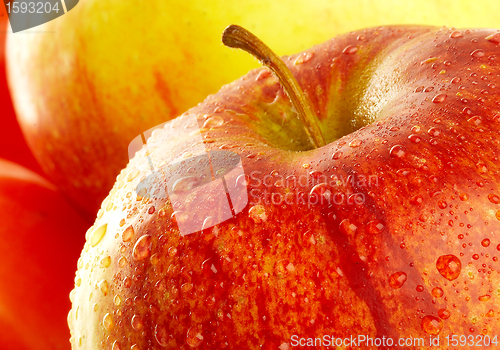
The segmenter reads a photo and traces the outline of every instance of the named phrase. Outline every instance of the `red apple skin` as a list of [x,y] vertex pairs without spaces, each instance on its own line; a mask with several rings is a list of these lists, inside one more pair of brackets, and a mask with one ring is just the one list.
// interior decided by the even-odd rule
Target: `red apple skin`
[[0,280],[2,281],[0,291],[0,349],[5,350],[24,349],[29,350],[34,349],[41,350],[70,349],[69,339],[70,335],[67,325],[67,313],[71,306],[68,294],[74,281],[74,271],[84,238],[85,231],[89,224],[66,201],[52,184],[33,172],[12,162],[0,159],[0,241]]
[[[498,164],[500,119],[499,35],[495,30],[462,30],[398,26],[365,30],[341,36],[284,60],[310,99],[328,145],[310,151],[295,114],[278,81],[265,69],[253,70],[185,114],[198,117],[207,150],[229,150],[240,155],[245,169],[249,203],[243,211],[215,227],[181,237],[170,199],[140,197],[133,191],[150,169],[144,149],[124,169],[104,204],[109,210],[101,213],[88,235],[81,261],[88,267],[77,271],[81,286],[75,286],[72,312],[69,317],[73,348],[93,349],[99,346],[124,349],[221,349],[290,349],[293,337],[346,337],[362,335],[381,338],[424,338],[424,345],[411,345],[407,349],[430,349],[429,336],[440,335],[442,348],[454,348],[444,338],[453,334],[475,337],[475,341],[494,340],[499,330],[500,237],[500,169]],[[168,139],[164,130],[148,140],[149,157],[158,168],[191,151],[197,145],[195,136]],[[205,199],[218,208],[210,187],[192,201]],[[189,127],[186,121],[178,119],[177,131]],[[104,236],[97,235],[101,227],[108,227]],[[99,267],[102,260],[111,262],[107,268]],[[304,182],[294,185],[291,176]]]

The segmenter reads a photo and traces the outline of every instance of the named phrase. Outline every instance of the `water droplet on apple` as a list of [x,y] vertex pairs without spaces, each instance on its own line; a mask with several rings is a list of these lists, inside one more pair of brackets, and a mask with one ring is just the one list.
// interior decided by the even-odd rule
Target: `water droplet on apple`
[[416,143],[417,143],[421,142],[421,138],[417,135],[416,134],[412,134],[408,136],[408,138],[411,142]]
[[450,34],[450,38],[458,38],[463,37],[463,36],[462,32],[458,31],[454,31]]
[[335,152],[332,156],[332,159],[336,160],[342,157],[343,153],[339,151]]
[[102,259],[101,259],[100,263],[100,267],[105,268],[109,267],[111,263],[111,257],[109,256],[107,256]]
[[436,137],[440,135],[441,131],[439,128],[433,127],[428,130],[428,134],[433,137]]
[[489,194],[488,197],[489,201],[494,204],[499,204],[500,202],[500,197],[497,195],[493,194]]
[[380,234],[383,230],[385,226],[380,220],[373,220],[369,222],[368,221],[366,228],[367,232],[370,234]]
[[390,156],[398,158],[404,157],[406,154],[404,147],[400,145],[394,145],[390,150]]
[[461,270],[461,260],[454,255],[444,255],[439,257],[436,263],[436,267],[439,273],[445,278],[449,280],[454,280],[459,277]]
[[494,315],[494,311],[495,310],[491,309],[484,315],[487,317],[493,317]]
[[90,239],[90,245],[93,247],[95,247],[102,239],[106,233],[107,229],[107,224],[104,224],[92,232]]
[[127,263],[127,259],[123,256],[118,260],[119,267],[121,268],[125,267]]
[[486,37],[485,39],[494,44],[499,44],[500,42],[500,33],[494,33],[496,34],[492,34]]
[[478,162],[476,165],[476,167],[480,174],[481,173],[487,173],[488,171],[487,167],[486,167],[485,163],[482,162]]
[[481,49],[477,49],[471,52],[471,56],[475,58],[480,58],[484,56],[485,54],[484,50]]
[[451,81],[451,83],[456,84],[460,83],[461,82],[461,78],[457,77],[454,77]]
[[491,242],[490,243],[490,239],[486,238],[481,241],[481,245],[484,247],[488,247],[489,246]]
[[473,254],[472,258],[475,260],[478,260],[479,259],[479,255],[477,254]]
[[259,205],[255,205],[250,208],[248,213],[249,217],[253,219],[255,223],[266,222],[267,218],[267,215],[264,206],[257,204]]
[[140,173],[140,171],[138,169],[134,168],[130,170],[127,176],[127,181],[129,182],[135,179]]
[[416,195],[410,198],[410,204],[415,205],[420,205],[423,201],[423,197],[419,195]]
[[348,45],[348,46],[344,48],[342,52],[343,52],[343,53],[348,55],[353,54],[357,52],[357,47],[352,45]]
[[476,126],[480,125],[482,121],[482,118],[479,116],[474,116],[470,118],[469,117],[468,122]]
[[113,345],[112,346],[112,350],[121,350],[120,346],[119,345],[118,341],[114,341]]
[[442,289],[438,287],[436,287],[432,289],[431,293],[434,297],[438,298],[442,297],[444,293]]
[[108,294],[109,290],[108,282],[104,279],[97,283],[97,285],[102,294],[105,296]]
[[142,235],[136,243],[133,249],[133,256],[134,260],[139,261],[143,260],[149,257],[151,253],[152,238],[148,235]]
[[444,102],[447,96],[446,94],[439,94],[435,96],[432,100],[433,103],[440,103]]
[[416,290],[418,292],[423,292],[425,288],[423,288],[425,287],[421,285],[417,285]]
[[113,301],[116,306],[120,306],[122,302],[122,298],[118,295],[114,295],[116,296],[114,297]]
[[142,317],[138,315],[134,315],[132,318],[131,323],[133,329],[137,331],[141,330],[143,327],[143,322]]
[[166,329],[167,328],[158,324],[157,324],[154,331],[156,340],[161,347],[166,347],[168,344],[167,340],[168,338],[168,334]]
[[403,285],[407,280],[407,274],[404,272],[400,271],[393,274],[389,277],[389,285],[394,289],[398,289],[402,287]]
[[114,322],[112,317],[110,313],[108,313],[104,316],[103,321],[103,325],[105,329],[109,331],[113,329],[114,325]]
[[130,241],[130,240],[134,234],[134,230],[132,226],[129,226],[128,228],[124,230],[122,234],[122,238],[123,242],[127,242]]
[[432,335],[438,335],[440,331],[443,327],[443,322],[438,318],[434,316],[428,315],[422,319],[421,326],[422,330],[426,333]]
[[351,223],[349,219],[345,219],[340,222],[339,227],[342,232],[348,235],[351,235],[355,233],[357,229],[357,226]]
[[459,198],[463,201],[467,201],[469,199],[469,195],[465,193],[461,193],[459,196]]
[[187,176],[180,178],[173,183],[172,189],[173,193],[177,194],[194,189],[195,188],[199,185],[200,181],[200,177],[194,176]]
[[203,128],[214,128],[222,126],[224,124],[224,120],[222,117],[218,116],[211,116],[205,121],[202,127]]
[[478,297],[478,300],[482,302],[486,302],[486,301],[490,300],[491,296],[489,295],[482,295]]
[[447,203],[444,201],[439,201],[438,204],[439,208],[442,209],[446,209],[447,207]]
[[304,63],[308,61],[314,56],[314,52],[303,52],[298,56],[294,62],[295,65],[299,65]]
[[149,214],[153,214],[155,211],[155,207],[153,206],[151,206],[148,211]]
[[187,333],[187,337],[186,341],[189,346],[193,347],[197,347],[202,344],[204,338],[203,337],[200,330],[193,328],[193,327],[189,329]]
[[358,139],[356,139],[352,140],[349,144],[349,146],[355,148],[355,147],[359,147],[362,143],[362,141]]
[[438,315],[441,319],[445,320],[449,318],[451,315],[451,314],[448,310],[443,308],[444,309],[439,309],[438,311]]

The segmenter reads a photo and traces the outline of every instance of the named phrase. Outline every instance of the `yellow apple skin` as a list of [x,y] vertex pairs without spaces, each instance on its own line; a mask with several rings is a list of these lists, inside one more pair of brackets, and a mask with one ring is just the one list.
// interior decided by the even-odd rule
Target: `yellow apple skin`
[[436,24],[461,27],[494,26],[500,23],[494,1],[482,2],[480,7],[464,1],[449,2],[430,0],[409,2],[391,1],[358,1],[326,0],[274,1],[260,0],[241,2],[211,1],[148,1],[82,0],[76,7],[62,17],[23,33],[9,35],[7,46],[8,75],[20,124],[30,147],[49,178],[71,199],[86,211],[89,217],[94,217],[120,170],[128,163],[127,148],[130,141],[141,132],[177,116],[258,64],[246,54],[225,48],[220,41],[221,32],[228,24],[239,24],[256,33],[279,54],[293,53],[325,40],[339,33],[370,26],[400,23]]

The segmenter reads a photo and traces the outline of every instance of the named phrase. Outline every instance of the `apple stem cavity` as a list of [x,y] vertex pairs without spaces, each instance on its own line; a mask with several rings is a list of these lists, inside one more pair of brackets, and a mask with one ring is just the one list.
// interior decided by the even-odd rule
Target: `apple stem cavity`
[[222,37],[223,44],[229,47],[241,49],[251,54],[272,71],[276,75],[284,90],[289,97],[301,120],[304,126],[305,131],[313,148],[319,148],[326,144],[318,124],[316,115],[312,111],[311,104],[307,97],[304,93],[290,70],[279,56],[274,52],[256,36],[244,28],[237,25],[231,25],[224,30]]

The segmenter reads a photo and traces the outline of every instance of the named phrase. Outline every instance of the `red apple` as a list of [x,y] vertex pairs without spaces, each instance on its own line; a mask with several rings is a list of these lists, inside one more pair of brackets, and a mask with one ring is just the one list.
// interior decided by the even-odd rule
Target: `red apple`
[[[253,52],[279,75],[285,90],[267,68],[253,70],[154,133],[121,173],[93,227],[88,232],[69,319],[73,349],[156,349],[285,349],[304,344],[319,349],[335,345],[347,348],[390,348],[399,345],[411,349],[430,349],[440,335],[440,348],[472,348],[471,343],[498,346],[500,282],[500,183],[499,150],[500,114],[499,31],[482,29],[467,30],[414,26],[395,26],[362,30],[343,35],[284,60],[291,74],[250,35],[233,26],[225,35],[226,42]],[[333,338],[348,339],[341,346]]]
[[74,271],[88,223],[73,209],[57,191],[54,186],[38,175],[27,169],[9,161],[0,160],[0,285],[0,348],[4,350],[16,349],[33,349],[42,350],[69,349],[69,331],[66,323],[70,302],[68,294],[74,281]]
[[6,159],[16,162],[42,175],[44,173],[28,147],[21,130],[15,114],[9,89],[7,83],[5,61],[5,43],[8,27],[8,18],[4,6],[0,6],[0,108],[2,119],[2,128],[4,131],[2,138],[0,138],[0,157]]

